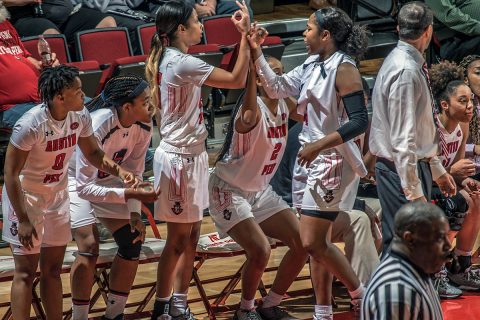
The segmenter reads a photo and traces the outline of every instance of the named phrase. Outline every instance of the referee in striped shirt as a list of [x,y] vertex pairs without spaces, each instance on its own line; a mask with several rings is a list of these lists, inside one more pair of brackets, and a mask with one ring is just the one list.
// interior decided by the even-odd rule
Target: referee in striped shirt
[[450,255],[451,245],[447,237],[449,225],[442,210],[431,203],[416,201],[407,204],[400,208],[395,217],[394,226],[395,234],[390,253],[385,256],[369,283],[362,305],[362,319],[389,320],[401,319],[422,320],[441,320],[443,317],[438,296],[432,282],[430,275],[439,271]]

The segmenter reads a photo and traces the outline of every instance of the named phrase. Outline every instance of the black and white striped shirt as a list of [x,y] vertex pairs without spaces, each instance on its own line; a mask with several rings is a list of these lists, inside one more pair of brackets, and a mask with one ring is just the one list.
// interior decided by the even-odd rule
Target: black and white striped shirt
[[376,271],[373,275],[366,292],[362,306],[362,319],[367,320],[373,319],[378,320],[405,320],[409,319],[416,320],[442,320],[443,316],[439,299],[435,290],[430,276],[413,265],[404,255],[397,252],[391,252],[381,263]]

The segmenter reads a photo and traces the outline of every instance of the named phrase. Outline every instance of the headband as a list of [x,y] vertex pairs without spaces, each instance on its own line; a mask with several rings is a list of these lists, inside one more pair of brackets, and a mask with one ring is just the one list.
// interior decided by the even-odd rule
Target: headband
[[134,99],[140,95],[149,85],[145,80],[142,80],[127,96],[120,99],[114,100],[107,102],[105,98],[103,90],[101,95],[103,100],[108,103],[112,105],[120,106],[124,103],[130,100]]
[[324,17],[322,11],[321,13],[321,9],[320,9],[315,12],[315,16],[317,23],[318,24],[320,28],[324,29]]

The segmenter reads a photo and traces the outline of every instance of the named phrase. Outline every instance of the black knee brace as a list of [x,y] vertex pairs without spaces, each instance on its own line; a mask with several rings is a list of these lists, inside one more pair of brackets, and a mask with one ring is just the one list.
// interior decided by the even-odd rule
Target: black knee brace
[[139,259],[141,248],[142,244],[140,240],[133,244],[133,240],[141,234],[136,230],[132,234],[130,225],[126,223],[126,225],[122,227],[113,233],[114,239],[118,246],[117,255],[126,260],[130,260],[134,261]]

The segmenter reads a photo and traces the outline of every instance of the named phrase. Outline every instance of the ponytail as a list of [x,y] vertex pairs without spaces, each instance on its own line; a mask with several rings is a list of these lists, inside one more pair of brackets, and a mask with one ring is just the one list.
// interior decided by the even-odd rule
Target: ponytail
[[247,91],[243,90],[236,102],[236,104],[231,113],[231,117],[227,128],[227,134],[225,138],[224,142],[215,162],[215,164],[223,159],[228,152],[230,148],[232,141],[235,128],[235,120],[241,106],[243,105],[245,93]]
[[159,71],[159,66],[161,61],[163,50],[163,45],[157,32],[152,38],[150,51],[147,60],[145,71],[146,78],[150,86],[152,103],[155,108],[160,108],[160,92],[159,85],[160,85],[158,77]]
[[367,49],[368,43],[368,33],[366,27],[364,26],[355,25],[348,15],[342,10],[336,7],[328,7],[317,10],[315,13],[316,22],[320,30],[328,30],[330,33],[338,49],[357,60],[361,59]]
[[344,52],[348,55],[356,58],[357,59],[361,59],[367,50],[368,40],[367,30],[365,26],[353,25],[351,32],[347,36],[344,42],[339,43],[339,49]]
[[177,30],[179,25],[187,26],[189,19],[193,12],[193,5],[188,1],[169,1],[160,7],[156,16],[156,32],[152,38],[150,51],[147,60],[145,74],[151,89],[152,102],[155,108],[161,108],[159,69],[165,48],[169,46],[175,39]]

